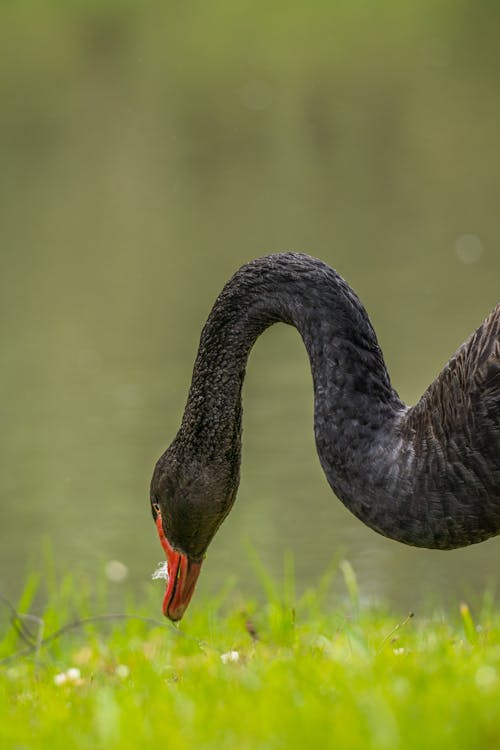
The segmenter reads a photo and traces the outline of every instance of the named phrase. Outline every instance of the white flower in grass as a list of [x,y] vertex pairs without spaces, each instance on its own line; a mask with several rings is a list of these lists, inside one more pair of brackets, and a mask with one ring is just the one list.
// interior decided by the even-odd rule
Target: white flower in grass
[[237,651],[233,650],[222,654],[220,655],[221,660],[224,664],[232,662],[238,662],[240,657],[239,652]]
[[115,673],[119,678],[123,679],[127,678],[130,672],[129,668],[127,665],[123,664],[118,664],[115,669]]
[[64,672],[59,673],[54,676],[54,685],[61,686],[70,683],[75,685],[79,685],[83,683],[83,681],[81,678],[81,674],[79,669],[75,667],[72,667]]

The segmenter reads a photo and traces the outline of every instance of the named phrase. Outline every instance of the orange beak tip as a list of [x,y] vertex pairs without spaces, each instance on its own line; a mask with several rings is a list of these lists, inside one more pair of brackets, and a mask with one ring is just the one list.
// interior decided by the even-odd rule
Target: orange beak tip
[[174,622],[180,621],[192,597],[201,568],[202,562],[197,562],[189,559],[187,555],[176,550],[171,546],[164,532],[160,513],[157,513],[156,524],[160,541],[166,555],[167,561],[166,581],[167,585],[162,607],[164,615]]

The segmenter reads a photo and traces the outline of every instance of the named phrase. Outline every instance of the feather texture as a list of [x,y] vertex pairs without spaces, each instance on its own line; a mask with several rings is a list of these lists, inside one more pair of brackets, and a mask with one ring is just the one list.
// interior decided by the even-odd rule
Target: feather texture
[[151,485],[151,503],[161,511],[164,532],[172,546],[196,560],[202,559],[214,534],[232,507],[238,487],[241,446],[241,391],[249,351],[258,336],[272,323],[283,322],[298,328],[309,355],[315,392],[314,427],[318,454],[326,476],[335,493],[358,518],[380,533],[410,545],[446,549],[476,543],[500,532],[500,304],[460,348],[413,408],[406,407],[392,386],[377,339],[363,305],[348,284],[329,265],[301,253],[284,253],[262,257],[242,267],[228,282],[217,299],[202,332],[189,395],[179,433],[156,465]]

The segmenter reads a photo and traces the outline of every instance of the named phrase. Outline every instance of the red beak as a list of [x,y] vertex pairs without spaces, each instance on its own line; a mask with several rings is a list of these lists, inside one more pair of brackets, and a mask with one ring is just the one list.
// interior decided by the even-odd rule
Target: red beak
[[162,524],[161,515],[158,511],[156,519],[156,524],[161,544],[166,554],[168,569],[168,576],[166,592],[163,602],[163,614],[171,620],[176,621],[181,619],[191,599],[201,568],[202,563],[190,560],[186,555],[173,549],[165,536]]

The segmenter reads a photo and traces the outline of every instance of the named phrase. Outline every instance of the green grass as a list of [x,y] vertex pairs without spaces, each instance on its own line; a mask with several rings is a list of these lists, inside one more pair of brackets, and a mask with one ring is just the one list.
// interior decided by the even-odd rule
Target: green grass
[[[262,574],[268,599],[266,605],[193,604],[180,627],[135,620],[100,622],[78,627],[43,645],[36,654],[3,662],[0,667],[0,748],[40,748],[172,748],[220,749],[290,748],[410,748],[498,748],[500,741],[500,616],[489,600],[474,619],[466,604],[434,618],[407,617],[361,605],[358,586],[350,565],[343,563],[342,570],[349,597],[334,608],[328,579],[296,601],[291,571],[280,588]],[[90,605],[69,579],[51,593],[43,617],[45,637],[73,619],[90,615]],[[26,646],[10,629],[1,645],[0,658]],[[29,611],[35,586],[29,583],[18,611]],[[156,605],[129,606],[130,611],[150,617],[159,609]],[[234,651],[239,655],[235,662],[225,655]],[[34,633],[36,623],[26,622]]]

